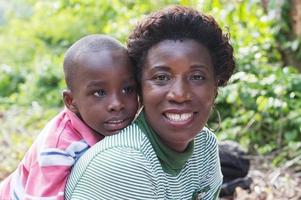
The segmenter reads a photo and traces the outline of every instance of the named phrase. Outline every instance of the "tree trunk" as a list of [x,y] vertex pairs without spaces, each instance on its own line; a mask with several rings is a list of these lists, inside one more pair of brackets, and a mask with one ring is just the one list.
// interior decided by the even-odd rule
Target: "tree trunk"
[[293,29],[294,32],[297,37],[301,37],[301,1],[299,0],[292,0],[292,6],[291,13],[290,13]]
[[[269,11],[273,11],[274,17],[276,21],[275,26],[279,26],[280,25],[280,29],[278,33],[275,33],[275,37],[277,42],[278,49],[281,55],[283,64],[285,66],[293,66],[297,68],[301,73],[301,0],[261,0],[262,6],[265,12],[269,13]],[[286,25],[281,26],[282,23]]]

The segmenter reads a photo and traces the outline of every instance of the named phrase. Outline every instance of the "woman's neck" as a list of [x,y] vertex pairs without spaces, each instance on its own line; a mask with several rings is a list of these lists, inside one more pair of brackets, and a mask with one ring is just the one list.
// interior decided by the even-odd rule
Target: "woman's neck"
[[184,166],[186,162],[191,156],[193,152],[194,146],[194,141],[190,141],[187,145],[181,145],[182,149],[177,148],[177,149],[170,148],[170,145],[174,145],[175,144],[170,144],[168,145],[162,141],[160,137],[149,127],[147,122],[145,120],[144,115],[142,112],[139,117],[137,119],[135,123],[140,127],[145,134],[149,140],[161,164],[163,171],[174,176],[176,176],[180,173]]
[[160,138],[161,142],[167,147],[176,152],[180,152],[178,153],[184,152],[187,148],[189,144],[192,141],[184,142],[186,143],[182,142],[172,142],[172,143],[165,141],[157,134],[158,138]]

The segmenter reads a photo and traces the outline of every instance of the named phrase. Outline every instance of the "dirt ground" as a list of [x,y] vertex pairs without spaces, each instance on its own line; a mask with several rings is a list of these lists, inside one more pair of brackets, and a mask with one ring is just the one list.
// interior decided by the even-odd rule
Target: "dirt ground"
[[289,161],[282,166],[278,168],[272,167],[271,164],[268,164],[268,160],[263,158],[259,159],[255,159],[251,161],[251,167],[248,176],[252,178],[252,182],[250,190],[244,190],[240,188],[236,188],[234,196],[228,198],[224,198],[221,200],[301,200],[301,166],[296,165],[301,159],[301,155],[294,160]]

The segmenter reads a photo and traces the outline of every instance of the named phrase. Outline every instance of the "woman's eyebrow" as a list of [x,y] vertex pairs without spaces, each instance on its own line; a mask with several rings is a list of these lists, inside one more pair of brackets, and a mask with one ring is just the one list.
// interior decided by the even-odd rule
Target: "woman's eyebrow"
[[150,70],[151,72],[162,71],[170,71],[170,67],[163,65],[155,65],[157,66],[153,66]]
[[193,66],[192,64],[190,68],[193,69],[203,69],[209,72],[210,71],[210,67],[208,65],[204,64],[193,64]]

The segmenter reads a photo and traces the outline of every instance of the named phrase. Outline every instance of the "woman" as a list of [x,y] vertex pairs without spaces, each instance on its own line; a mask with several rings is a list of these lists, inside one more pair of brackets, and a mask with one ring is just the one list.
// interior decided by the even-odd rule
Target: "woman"
[[136,65],[136,73],[142,101],[144,108],[134,123],[116,135],[106,138],[89,150],[78,162],[74,168],[66,189],[66,199],[208,199],[212,200],[218,197],[222,179],[216,139],[213,133],[204,127],[209,117],[217,92],[217,88],[226,84],[233,72],[235,65],[233,57],[233,51],[227,36],[223,35],[222,31],[213,18],[202,14],[190,8],[175,6],[155,12],[147,17],[138,24],[129,38],[128,45],[129,54]]

